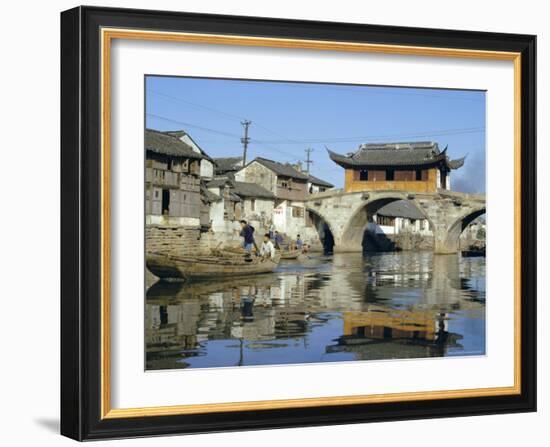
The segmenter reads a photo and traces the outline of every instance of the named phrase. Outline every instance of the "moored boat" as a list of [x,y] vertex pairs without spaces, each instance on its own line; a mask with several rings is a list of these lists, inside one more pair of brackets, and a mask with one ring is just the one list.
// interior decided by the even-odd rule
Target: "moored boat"
[[238,276],[272,272],[277,268],[280,258],[279,254],[273,259],[246,255],[236,254],[232,256],[219,253],[193,255],[183,256],[155,253],[147,255],[146,262],[147,268],[155,275],[163,279],[183,280],[220,277]]
[[301,253],[301,251],[297,249],[290,249],[286,250],[281,250],[279,251],[281,258],[282,259],[286,260],[290,260],[297,259],[298,257]]

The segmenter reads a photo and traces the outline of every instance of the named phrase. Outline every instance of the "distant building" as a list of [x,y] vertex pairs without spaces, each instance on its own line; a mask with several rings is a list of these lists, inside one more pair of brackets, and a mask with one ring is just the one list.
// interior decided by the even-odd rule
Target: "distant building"
[[447,147],[441,152],[436,142],[406,142],[404,143],[388,143],[362,144],[356,152],[345,155],[341,155],[328,150],[330,158],[337,164],[345,168],[345,192],[377,190],[392,190],[396,189],[417,192],[434,192],[438,189],[451,189],[450,172],[463,166],[465,157],[451,161],[447,155]]
[[334,187],[335,186],[328,182],[309,174],[308,175],[308,185],[307,183],[308,192],[311,194],[323,192]]
[[464,229],[460,236],[460,244],[461,248],[467,249],[473,246],[485,246],[486,240],[486,223],[484,217],[480,216],[471,223],[468,227]]
[[235,180],[250,183],[255,183],[270,191],[280,200],[288,200],[301,201],[305,200],[307,193],[308,176],[287,163],[283,164],[266,158],[257,157],[237,172],[235,174]]
[[178,130],[174,131],[169,131],[163,132],[169,135],[174,136],[187,145],[195,152],[200,154],[204,156],[204,157],[201,163],[200,176],[206,179],[212,179],[214,176],[214,162],[208,155],[191,137],[186,131],[182,130]]
[[232,184],[233,188],[232,192],[240,198],[242,202],[242,218],[249,220],[260,220],[266,223],[271,220],[276,197],[274,194],[261,186],[256,184],[237,181],[233,181]]
[[216,232],[229,232],[233,231],[233,222],[241,219],[241,198],[232,193],[232,184],[230,180],[226,179],[214,179],[206,184],[206,187],[210,193],[214,194],[221,199],[212,201],[210,205],[210,218],[212,225],[212,229]]
[[207,231],[211,229],[213,224],[211,218],[212,214],[212,209],[216,207],[223,199],[218,195],[210,191],[207,187],[205,182],[203,181],[200,186],[201,200],[200,218],[201,230],[203,231]]
[[190,146],[174,136],[148,128],[145,133],[146,169],[146,204],[146,223],[189,226],[200,226],[200,211],[201,207],[200,184],[201,163],[209,158],[196,151]]
[[242,219],[251,221],[255,221],[264,226],[268,225],[271,220],[275,201],[275,195],[261,186],[255,184],[236,181],[228,179],[215,179],[205,185],[209,192],[219,197],[221,202],[213,201],[210,208],[210,216],[212,223],[212,227],[214,231],[229,231],[236,226],[231,224]]
[[406,232],[428,236],[433,234],[430,228],[429,222],[423,214],[412,204],[405,200],[401,200],[390,203],[379,209],[368,224],[367,229],[373,233],[378,234],[391,235],[395,235]]
[[215,166],[215,176],[218,177],[228,176],[232,177],[235,173],[243,167],[243,157],[226,157],[222,158],[214,158]]
[[323,191],[334,186],[329,183],[306,173],[301,170],[300,164],[294,165],[279,162],[261,157],[257,157],[234,174],[235,180],[249,184],[256,184],[272,193],[275,197],[274,207],[272,211],[272,223],[276,230],[287,235],[292,241],[299,234],[306,243],[319,245],[319,234],[314,223],[306,211],[304,202],[310,193]]

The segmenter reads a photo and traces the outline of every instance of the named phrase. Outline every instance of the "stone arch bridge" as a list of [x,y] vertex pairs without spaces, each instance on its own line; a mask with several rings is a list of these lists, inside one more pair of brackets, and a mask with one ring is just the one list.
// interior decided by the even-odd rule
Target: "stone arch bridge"
[[306,209],[320,218],[327,224],[334,238],[334,250],[340,252],[362,251],[363,236],[370,218],[382,207],[393,201],[402,200],[407,200],[416,206],[425,216],[429,223],[434,236],[434,254],[445,254],[456,253],[459,249],[459,237],[463,230],[475,219],[486,212],[485,196],[440,190],[434,193],[413,193],[405,191],[375,191],[346,193],[342,190],[334,190],[312,195],[305,202]]

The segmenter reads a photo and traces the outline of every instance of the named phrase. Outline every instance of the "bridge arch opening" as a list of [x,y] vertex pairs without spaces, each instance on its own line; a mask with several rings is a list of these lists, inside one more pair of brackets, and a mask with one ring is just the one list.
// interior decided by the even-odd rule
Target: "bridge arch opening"
[[[400,231],[407,230],[406,226],[412,222],[428,232],[434,229],[431,221],[414,201],[403,195],[391,195],[386,197],[379,198],[366,202],[355,211],[346,225],[341,237],[340,243],[337,248],[342,251],[392,251],[396,249],[395,238]],[[416,215],[412,218],[406,217],[402,218],[394,217],[381,219],[378,212],[388,204],[403,202],[404,207]]]
[[307,212],[306,220],[317,233],[325,254],[333,253],[335,244],[334,234],[329,223],[322,215],[315,211],[308,208],[306,208],[306,214]]
[[451,249],[448,251],[455,252],[459,251],[468,252],[476,251],[484,253],[485,247],[485,227],[483,217],[486,213],[485,206],[460,217],[452,224],[447,233],[447,239],[446,244]]

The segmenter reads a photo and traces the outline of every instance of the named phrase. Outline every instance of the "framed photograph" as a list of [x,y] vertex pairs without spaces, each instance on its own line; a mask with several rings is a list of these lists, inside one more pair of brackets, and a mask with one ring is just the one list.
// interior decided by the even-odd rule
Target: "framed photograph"
[[61,434],[80,440],[536,411],[536,349],[535,36],[153,11],[80,7],[61,13],[62,349]]

